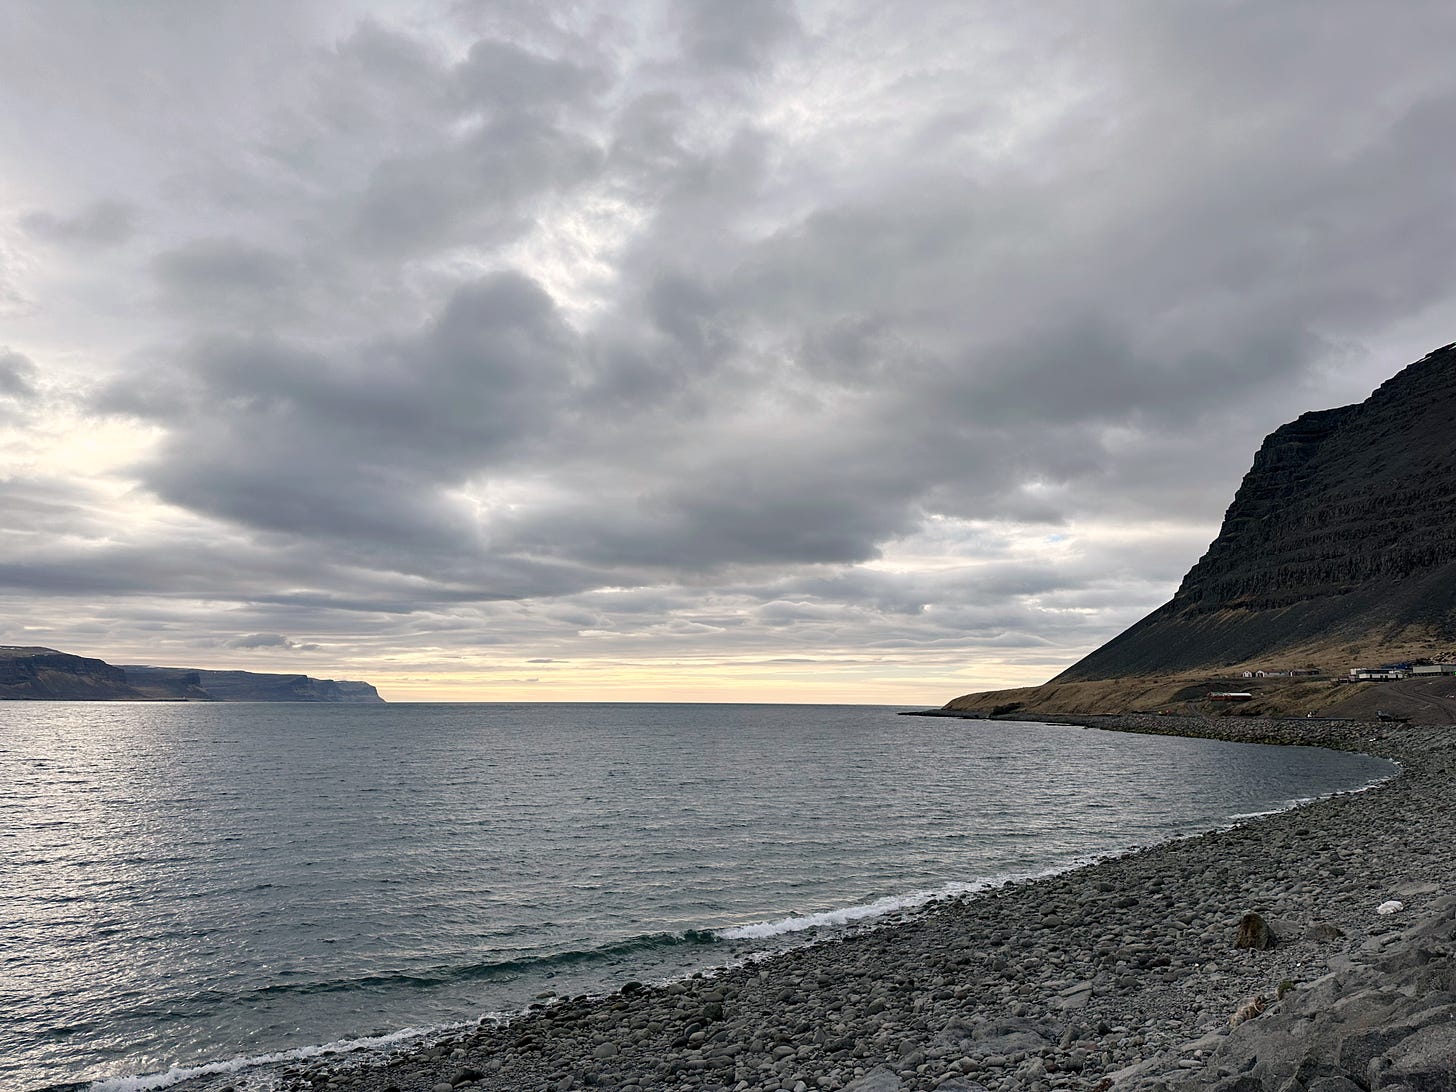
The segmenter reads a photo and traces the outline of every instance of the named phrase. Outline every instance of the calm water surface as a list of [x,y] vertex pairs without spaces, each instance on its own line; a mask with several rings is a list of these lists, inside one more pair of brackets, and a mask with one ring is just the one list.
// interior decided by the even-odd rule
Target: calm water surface
[[951,893],[1204,829],[1303,798],[1362,786],[1393,771],[1388,762],[1332,752],[1105,733],[1075,728],[897,717],[882,707],[721,705],[273,705],[6,703],[0,714],[0,1088],[151,1087],[165,1082],[113,1080],[515,1011],[547,991],[570,994],[730,961]]

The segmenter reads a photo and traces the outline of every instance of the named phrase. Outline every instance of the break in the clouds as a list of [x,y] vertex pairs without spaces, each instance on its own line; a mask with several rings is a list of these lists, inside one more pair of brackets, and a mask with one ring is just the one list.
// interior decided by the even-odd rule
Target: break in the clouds
[[1157,604],[1202,550],[1262,434],[1303,410],[1356,400],[1398,367],[1453,337],[1456,74],[1444,49],[1456,15],[1446,4],[1018,5],[923,2],[909,11],[852,2],[442,3],[88,6],[21,3],[0,49],[4,182],[0,224],[0,543],[6,643],[45,643],[129,661],[263,665],[372,677],[389,693],[507,696],[530,667],[531,696],[727,694],[931,702],[982,685],[1040,680]]

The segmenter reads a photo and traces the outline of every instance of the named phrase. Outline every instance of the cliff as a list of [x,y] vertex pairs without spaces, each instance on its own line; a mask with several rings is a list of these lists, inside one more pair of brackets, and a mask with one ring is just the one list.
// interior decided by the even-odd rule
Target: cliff
[[1269,435],[1259,450],[1207,552],[1188,572],[1171,601],[1053,679],[1055,683],[1243,667],[1352,666],[1358,661],[1413,657],[1441,652],[1456,642],[1456,433],[1456,346],[1451,344],[1403,370],[1358,405],[1305,414]]
[[[1386,381],[1363,403],[1305,414],[1266,437],[1228,508],[1219,533],[1167,603],[1040,687],[965,696],[949,703],[947,709],[987,711],[1014,705],[1020,713],[1153,709],[1189,700],[1231,678],[1255,692],[1255,703],[1237,711],[1272,713],[1330,712],[1341,716],[1359,688],[1332,689],[1331,680],[1351,667],[1417,659],[1456,660],[1456,431],[1456,350],[1456,343],[1437,350]],[[1319,667],[1327,679],[1245,683],[1243,670],[1278,670]],[[1456,698],[1443,692],[1422,695],[1413,715],[1433,716]]]
[[[189,673],[197,676],[198,685],[215,701],[267,701],[357,703],[375,703],[383,701],[373,686],[365,682],[318,679],[302,674],[267,674],[236,670],[196,670]],[[177,670],[127,666],[125,670],[129,680],[139,679],[145,673]]]
[[0,646],[0,700],[152,700],[383,703],[375,688],[366,682],[323,680],[299,674],[277,674],[133,665],[115,666],[98,659],[72,655],[47,648]]
[[0,646],[0,699],[19,698],[46,700],[86,700],[140,699],[145,696],[129,685],[123,670],[98,659],[77,656],[39,647]]

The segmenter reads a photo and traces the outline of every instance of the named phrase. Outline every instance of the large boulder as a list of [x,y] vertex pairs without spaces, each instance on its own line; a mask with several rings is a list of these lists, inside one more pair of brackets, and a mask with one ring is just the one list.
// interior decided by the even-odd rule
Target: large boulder
[[1291,992],[1258,1015],[1239,1023],[1210,1053],[1205,1066],[1197,1075],[1175,1075],[1173,1058],[1153,1059],[1119,1075],[1118,1090],[1214,1088],[1220,1092],[1350,1092],[1354,1090],[1401,1089],[1407,1092],[1450,1092],[1456,1088],[1456,899],[1439,903],[1435,915],[1401,932],[1375,937],[1359,951],[1332,961],[1332,973]]

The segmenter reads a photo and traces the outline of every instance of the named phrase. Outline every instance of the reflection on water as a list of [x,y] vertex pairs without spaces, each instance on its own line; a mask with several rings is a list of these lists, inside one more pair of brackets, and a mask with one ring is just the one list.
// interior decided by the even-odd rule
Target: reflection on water
[[633,977],[676,972],[800,937],[803,914],[828,927],[992,877],[1062,867],[1088,856],[1205,828],[1300,797],[1362,785],[1391,771],[1388,763],[1332,752],[1120,735],[1064,727],[903,718],[874,707],[603,705],[509,706],[115,705],[0,702],[0,1086],[25,1088],[286,1049],[519,1007],[545,989],[577,993]]

